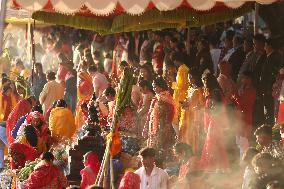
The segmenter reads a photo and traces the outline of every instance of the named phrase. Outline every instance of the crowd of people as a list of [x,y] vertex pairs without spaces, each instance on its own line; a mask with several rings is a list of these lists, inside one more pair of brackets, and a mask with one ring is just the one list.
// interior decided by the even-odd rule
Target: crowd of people
[[[53,32],[44,34],[42,38],[42,47],[46,53],[42,58],[41,62],[35,63],[32,70],[27,69],[21,59],[12,61],[11,72],[2,74],[0,105],[0,129],[7,129],[1,135],[0,168],[4,168],[4,146],[8,145],[9,151],[10,169],[18,169],[24,166],[26,162],[42,157],[41,161],[27,179],[19,184],[23,188],[64,188],[68,186],[67,179],[57,166],[53,164],[54,156],[49,150],[60,143],[71,147],[76,138],[80,138],[85,124],[100,128],[100,135],[106,139],[112,125],[116,103],[117,89],[122,86],[120,80],[126,67],[134,70],[134,83],[131,94],[131,105],[123,109],[118,121],[118,127],[121,143],[120,151],[114,158],[115,182],[108,176],[108,184],[120,189],[146,188],[153,189],[181,188],[203,189],[210,188],[277,189],[283,188],[284,88],[284,50],[278,38],[267,38],[262,34],[252,35],[247,29],[239,30],[230,22],[226,22],[222,28],[217,25],[191,31],[188,40],[185,30],[168,29],[159,31],[146,31],[103,36],[87,33],[73,43],[69,35],[61,28],[56,28]],[[95,151],[90,151],[84,157],[85,168],[81,170],[81,188],[93,188],[98,175],[102,158]],[[92,116],[92,105],[95,101],[97,114]]]

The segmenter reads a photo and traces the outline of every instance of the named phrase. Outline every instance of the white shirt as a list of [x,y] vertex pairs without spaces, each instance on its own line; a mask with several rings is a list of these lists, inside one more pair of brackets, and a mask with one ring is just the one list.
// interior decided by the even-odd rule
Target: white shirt
[[229,50],[228,51],[224,58],[223,59],[224,61],[228,61],[233,53],[234,53],[235,49],[236,48],[232,48]]
[[152,171],[150,176],[146,175],[146,171],[144,167],[142,167],[135,171],[135,173],[140,176],[141,181],[140,185],[140,189],[168,189],[167,184],[169,176],[168,175],[165,171],[157,167],[154,167]]

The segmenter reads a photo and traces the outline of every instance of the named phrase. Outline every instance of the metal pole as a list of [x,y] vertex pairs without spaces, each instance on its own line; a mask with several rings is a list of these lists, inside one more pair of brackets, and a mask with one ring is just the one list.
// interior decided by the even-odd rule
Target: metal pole
[[259,24],[258,26],[259,18],[259,4],[257,3],[255,3],[255,8],[254,23],[254,34],[257,34],[259,29]]
[[6,8],[7,0],[1,0],[1,5],[0,20],[0,44],[1,42],[0,47],[0,52],[2,52],[3,48],[3,44],[4,28],[5,24]]

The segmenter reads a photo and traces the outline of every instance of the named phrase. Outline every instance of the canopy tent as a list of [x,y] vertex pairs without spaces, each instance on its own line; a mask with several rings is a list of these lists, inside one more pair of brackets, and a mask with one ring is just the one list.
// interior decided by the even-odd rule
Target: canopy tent
[[[249,0],[78,0],[74,1],[66,0],[11,0],[9,6],[15,9],[24,9],[33,12],[32,18],[47,23],[59,24],[84,29],[95,30],[103,34],[142,30],[150,29],[195,26],[210,24],[238,17],[251,10],[253,1]],[[271,3],[277,0],[256,0],[260,3]]]

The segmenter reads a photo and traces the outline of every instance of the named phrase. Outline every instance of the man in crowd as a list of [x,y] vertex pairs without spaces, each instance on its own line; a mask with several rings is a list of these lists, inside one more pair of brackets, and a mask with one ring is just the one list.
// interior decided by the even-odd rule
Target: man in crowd
[[32,86],[31,85],[31,90],[33,94],[36,98],[38,100],[39,100],[39,96],[43,88],[47,81],[46,80],[46,76],[43,72],[42,64],[40,63],[36,63],[35,65],[34,74],[29,77],[28,81]]
[[39,100],[42,105],[43,110],[44,114],[45,114],[47,110],[51,107],[54,101],[58,100],[63,98],[64,94],[64,89],[63,85],[54,80],[57,78],[55,76],[55,72],[49,72],[47,75],[47,81],[48,81],[45,85],[41,93],[40,92]]
[[168,174],[163,170],[155,166],[155,161],[156,153],[155,149],[151,148],[145,148],[140,151],[141,161],[143,166],[134,172],[139,176],[141,181],[140,185],[140,189],[167,189],[168,187]]

